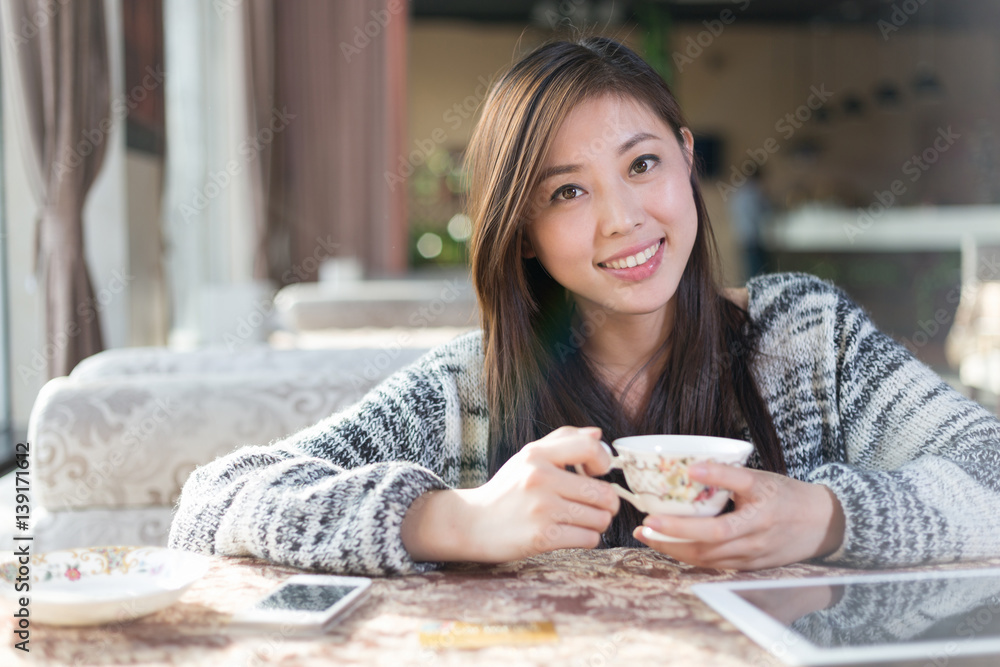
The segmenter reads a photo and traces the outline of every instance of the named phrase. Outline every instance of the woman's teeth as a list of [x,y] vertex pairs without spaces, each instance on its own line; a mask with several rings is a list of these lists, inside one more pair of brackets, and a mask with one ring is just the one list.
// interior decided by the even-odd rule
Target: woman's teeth
[[645,263],[656,252],[662,241],[658,241],[646,249],[628,257],[603,264],[604,266],[616,269],[631,268]]

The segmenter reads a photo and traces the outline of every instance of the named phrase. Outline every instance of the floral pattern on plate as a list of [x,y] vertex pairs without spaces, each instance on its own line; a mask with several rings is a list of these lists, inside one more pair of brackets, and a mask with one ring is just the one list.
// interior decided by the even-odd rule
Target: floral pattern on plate
[[[153,556],[158,556],[163,549],[156,547],[112,546],[80,549],[73,549],[45,554],[33,555],[31,565],[31,583],[37,583],[63,579],[70,582],[82,581],[86,578],[101,575],[124,574],[140,574],[159,575],[163,570],[165,562]],[[0,578],[12,584],[18,575],[19,564],[16,560],[0,566]]]
[[[121,622],[147,615],[172,604],[192,584],[203,576],[208,566],[208,559],[200,555],[162,547],[109,546],[103,547],[72,549],[33,555],[27,565],[16,559],[0,564],[0,578],[10,585],[0,585],[0,596],[7,597],[30,594],[33,619],[40,623],[59,625],[93,625],[117,621]],[[15,583],[30,583],[29,590],[16,592]]]

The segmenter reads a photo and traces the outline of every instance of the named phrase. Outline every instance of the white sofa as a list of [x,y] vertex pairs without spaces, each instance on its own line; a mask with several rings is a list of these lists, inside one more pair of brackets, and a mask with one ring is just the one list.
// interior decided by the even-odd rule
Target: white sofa
[[47,383],[36,400],[29,422],[33,492],[32,518],[36,552],[106,544],[165,544],[174,504],[186,478],[195,467],[243,445],[267,443],[294,432],[357,401],[373,385],[426,352],[426,348],[381,344],[366,348],[307,350],[277,350],[266,346],[235,352],[214,349],[182,353],[156,348],[113,349],[84,360],[68,377],[56,378]]
[[274,298],[275,311],[284,329],[296,332],[332,329],[352,329],[364,327],[405,327],[416,328],[469,327],[478,323],[478,309],[474,289],[467,270],[441,270],[421,277],[412,276],[406,279],[352,280],[295,283],[282,288]]

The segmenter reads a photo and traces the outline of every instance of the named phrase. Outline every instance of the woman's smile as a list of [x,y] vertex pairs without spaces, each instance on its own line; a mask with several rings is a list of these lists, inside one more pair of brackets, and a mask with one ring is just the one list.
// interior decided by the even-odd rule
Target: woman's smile
[[645,280],[656,272],[662,262],[663,253],[661,251],[666,237],[663,237],[636,252],[627,251],[619,254],[612,258],[598,263],[598,267],[605,270],[616,278],[629,281],[636,281]]

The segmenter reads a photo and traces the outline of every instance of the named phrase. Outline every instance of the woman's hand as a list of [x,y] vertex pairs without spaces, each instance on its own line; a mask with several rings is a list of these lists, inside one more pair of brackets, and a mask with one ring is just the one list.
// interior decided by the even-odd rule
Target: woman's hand
[[[594,548],[619,508],[619,499],[607,482],[589,477],[603,475],[610,469],[610,459],[600,443],[601,429],[564,426],[523,448],[506,462],[486,484],[478,488],[430,492],[417,500],[407,513],[402,526],[403,543],[416,561],[458,560],[484,562],[506,562],[562,548]],[[582,464],[588,476],[567,471],[566,466]]]
[[634,536],[658,551],[693,565],[722,569],[752,570],[779,566],[833,553],[842,543],[844,532],[844,516],[839,501],[828,487],[798,481],[778,474],[714,463],[693,465],[689,470],[690,478],[703,483],[732,491],[736,511],[714,517],[702,518],[656,515],[647,516],[643,524],[665,535],[694,540],[690,542],[667,542],[644,538],[641,525],[635,529]]

